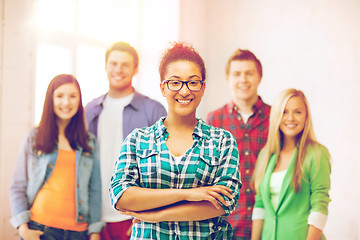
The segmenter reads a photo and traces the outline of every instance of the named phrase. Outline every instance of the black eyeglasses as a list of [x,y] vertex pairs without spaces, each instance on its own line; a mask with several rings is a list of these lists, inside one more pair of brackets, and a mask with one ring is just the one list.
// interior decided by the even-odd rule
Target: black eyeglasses
[[184,83],[190,91],[199,91],[201,90],[204,83],[204,81],[202,80],[181,81],[179,81],[181,80],[166,80],[162,83],[166,83],[169,90],[172,91],[178,91],[183,88]]

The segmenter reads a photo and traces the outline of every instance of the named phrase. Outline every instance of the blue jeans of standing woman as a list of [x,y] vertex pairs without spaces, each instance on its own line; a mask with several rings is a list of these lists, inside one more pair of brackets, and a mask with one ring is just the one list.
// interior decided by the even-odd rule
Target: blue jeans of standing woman
[[67,230],[57,228],[49,227],[33,221],[30,221],[28,224],[29,229],[43,231],[43,233],[40,237],[40,239],[49,240],[87,240],[87,231],[82,231],[82,232]]

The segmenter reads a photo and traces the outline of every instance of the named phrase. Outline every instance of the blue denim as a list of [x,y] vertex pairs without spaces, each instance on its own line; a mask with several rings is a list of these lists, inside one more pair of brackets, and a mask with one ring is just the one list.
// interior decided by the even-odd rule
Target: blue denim
[[[10,202],[12,218],[10,220],[11,224],[16,228],[22,224],[30,221],[30,209],[39,191],[50,177],[56,163],[58,153],[57,149],[52,152],[47,154],[34,150],[36,131],[35,128],[28,133],[23,142],[19,152],[10,188]],[[77,222],[86,222],[90,225],[88,229],[89,233],[100,232],[104,225],[101,221],[101,208],[102,204],[101,193],[101,186],[100,167],[97,144],[94,136],[91,135],[89,143],[93,150],[89,153],[85,152],[79,147],[76,151],[76,190],[75,194],[76,208],[76,218]]]
[[40,239],[45,240],[87,240],[87,232],[85,231],[80,232],[76,231],[67,230],[51,227],[49,227],[33,221],[30,221],[28,224],[29,229],[43,231],[43,233],[40,237]]

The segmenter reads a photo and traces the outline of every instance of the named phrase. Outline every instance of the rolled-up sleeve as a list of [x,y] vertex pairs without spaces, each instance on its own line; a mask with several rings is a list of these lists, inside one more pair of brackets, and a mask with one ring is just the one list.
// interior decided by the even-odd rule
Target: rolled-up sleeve
[[235,209],[237,202],[239,198],[239,191],[242,187],[242,183],[240,178],[240,174],[239,157],[237,144],[235,138],[228,132],[224,131],[224,135],[221,141],[219,150],[220,152],[220,162],[215,181],[215,184],[223,185],[228,187],[232,190],[231,194],[232,196],[232,200],[225,196],[223,196],[228,206],[226,206],[220,203],[226,213],[227,216],[231,214],[231,212]]
[[324,228],[328,213],[328,205],[330,201],[329,193],[330,187],[330,178],[331,168],[330,159],[330,155],[326,147],[320,145],[320,148],[313,152],[313,157],[311,162],[310,185],[311,191],[310,202],[311,206],[309,218],[309,223],[320,229]]
[[319,212],[313,211],[309,214],[308,220],[308,224],[311,225],[312,225],[321,230],[323,230],[325,226],[327,219],[327,215],[324,214]]
[[119,157],[115,164],[115,168],[113,174],[111,178],[110,191],[110,196],[112,205],[116,210],[116,205],[118,201],[124,192],[126,190],[130,187],[135,186],[139,186],[138,181],[139,177],[139,173],[136,158],[136,133],[132,132],[125,140],[121,148]]
[[255,201],[252,216],[252,220],[259,219],[264,219],[265,217],[265,211],[263,201],[259,194],[256,194],[255,197]]

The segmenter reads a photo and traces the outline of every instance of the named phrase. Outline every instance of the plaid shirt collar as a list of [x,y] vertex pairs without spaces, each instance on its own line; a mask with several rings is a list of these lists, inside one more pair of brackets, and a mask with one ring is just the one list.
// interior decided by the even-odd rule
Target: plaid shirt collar
[[[257,111],[261,111],[261,110],[264,106],[264,102],[263,102],[261,97],[259,96],[258,95],[258,99],[257,101],[253,106],[252,108],[254,113],[259,112]],[[232,114],[235,110],[235,112],[239,112],[239,109],[236,104],[232,101],[229,104],[229,111],[231,111],[230,114]]]
[[[205,140],[206,140],[210,139],[210,135],[209,126],[205,124],[205,123],[202,119],[198,118],[197,119],[198,121],[193,132],[193,136],[194,140],[195,138],[199,139],[201,138]],[[163,117],[153,126],[155,127],[154,132],[155,130],[155,138],[159,138],[164,135],[166,135],[166,139],[168,134],[166,126],[164,125],[164,121],[166,118],[167,117]]]

